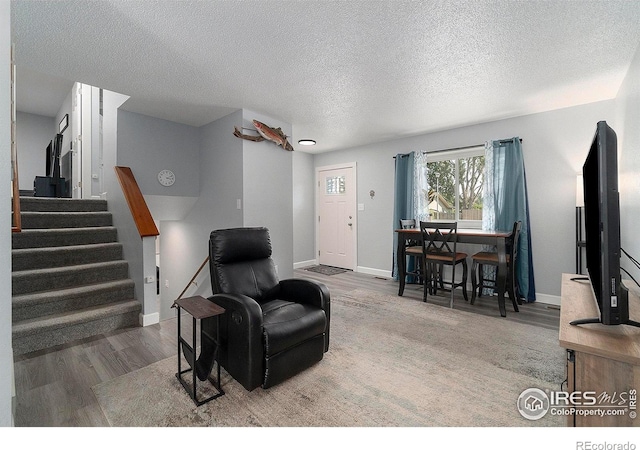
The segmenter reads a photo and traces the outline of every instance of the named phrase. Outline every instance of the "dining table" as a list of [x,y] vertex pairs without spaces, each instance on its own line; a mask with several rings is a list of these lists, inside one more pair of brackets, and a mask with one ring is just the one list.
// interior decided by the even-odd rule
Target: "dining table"
[[[507,262],[506,243],[512,231],[506,231],[475,229],[465,229],[457,228],[457,242],[467,244],[489,245],[496,246],[496,250],[498,257],[498,267],[496,275],[496,289],[498,296],[499,311],[502,317],[506,317],[505,297],[506,287]],[[397,262],[399,282],[399,288],[398,295],[402,296],[404,292],[406,277],[406,265],[405,240],[417,241],[417,245],[421,245],[422,239],[422,234],[420,228],[409,228],[407,229],[396,229],[397,237]]]

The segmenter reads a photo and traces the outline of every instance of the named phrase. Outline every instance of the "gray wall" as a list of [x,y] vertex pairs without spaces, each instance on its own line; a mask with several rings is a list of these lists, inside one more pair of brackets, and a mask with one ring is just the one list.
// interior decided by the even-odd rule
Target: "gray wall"
[[46,148],[50,141],[54,138],[57,131],[57,123],[55,123],[55,118],[22,112],[18,112],[16,125],[17,137],[17,143],[19,155],[18,165],[19,173],[19,186],[21,190],[32,190],[35,176],[45,176],[45,162]]
[[135,297],[142,302],[144,295],[144,287],[142,282],[144,278],[143,267],[143,253],[142,240],[136,226],[114,170],[115,166],[120,165],[118,156],[119,150],[117,146],[119,123],[118,117],[119,113],[118,109],[128,97],[114,92],[104,90],[103,144],[103,159],[105,167],[104,176],[104,185],[109,209],[113,217],[113,225],[118,229],[118,241],[123,244],[124,257],[129,263],[129,275],[135,282]]
[[56,117],[49,117],[23,112],[17,112],[17,140],[19,156],[18,166],[19,170],[19,184],[21,190],[32,190],[35,176],[45,176],[45,162],[46,148],[49,142],[54,139],[59,130],[59,123],[64,114],[69,114],[69,125],[63,133],[63,145],[61,156],[69,152],[71,141],[71,97],[72,91],[70,91],[62,105]]
[[[257,142],[243,140],[243,226],[263,226],[269,229],[273,252],[272,258],[277,266],[280,278],[291,278],[293,274],[293,234],[292,153],[269,141]],[[251,120],[256,119],[274,128],[280,127],[286,135],[291,136],[291,126],[251,111],[243,110],[243,127],[253,128]]]
[[[170,258],[163,257],[162,251],[165,247],[171,252],[173,239],[167,238],[163,233],[160,219],[173,218],[182,219],[193,206],[200,191],[199,181],[200,177],[200,132],[198,128],[130,112],[120,109],[118,113],[117,154],[117,165],[130,167],[145,198],[161,234],[158,238],[157,247],[161,251],[157,262],[161,270],[160,280],[162,293],[168,289],[164,287],[165,280],[169,280],[169,292],[173,293],[178,287],[177,278],[175,285],[167,274],[175,274],[184,267],[176,266],[176,262],[186,258],[180,245]],[[158,182],[157,173],[164,169],[171,169],[177,178],[173,186],[163,186]],[[138,253],[136,246],[131,271],[133,275],[137,274],[136,280],[143,280],[142,254]],[[158,308],[161,318],[171,317],[170,308],[173,299],[177,298],[179,292],[169,301],[159,303]],[[136,286],[136,293],[140,299],[143,287],[139,281]],[[167,209],[180,210],[177,218]],[[128,239],[135,241],[141,239],[132,234]],[[127,228],[126,233],[133,233],[131,229]],[[189,277],[181,283],[187,284]],[[180,208],[171,208],[172,205]]]
[[[393,211],[394,155],[399,151],[394,151],[394,147],[403,147],[410,144],[403,141],[395,141],[317,155],[315,159],[315,168],[350,162],[356,162],[357,179],[357,204],[364,204],[364,210],[357,210],[357,229],[358,237],[357,252],[358,258],[356,270],[384,274],[391,271],[392,259],[393,225],[392,227]],[[372,200],[369,194],[369,190],[374,190],[376,194]]]
[[[316,155],[314,161],[316,167],[352,161],[357,161],[358,181],[358,203],[365,203],[365,211],[358,211],[358,268],[364,271],[391,270],[392,240],[393,182],[394,154],[412,151],[429,151],[483,143],[487,140],[518,136],[522,138],[529,195],[536,289],[540,297],[559,296],[562,272],[575,272],[575,198],[576,174],[580,172],[598,120],[607,120],[615,127],[616,116],[615,101],[611,100],[581,106],[487,123],[323,154]],[[376,197],[371,200],[367,192],[372,189],[376,191]]]
[[[638,239],[638,220],[640,216],[640,47],[636,54],[617,97],[620,116],[619,124],[617,128],[619,152],[619,180],[621,215],[621,237],[622,247],[631,255],[640,261],[640,239]],[[620,264],[633,275],[636,280],[640,280],[640,270],[636,269],[627,257],[623,256]],[[640,317],[632,317],[633,320],[640,320]],[[627,276],[623,274],[623,278]]]
[[[0,204],[5,212],[0,217],[4,218],[4,225],[0,225],[0,286],[11,286],[11,197],[9,188],[11,177],[11,160],[10,156],[11,142],[11,117],[10,113],[11,97],[10,85],[11,81],[10,69],[11,37],[10,2],[1,0],[0,5],[0,151],[0,179],[4,179],[6,183],[5,187],[0,190]],[[3,312],[0,316],[0,427],[13,426],[12,404],[13,386],[13,358],[11,328],[12,323],[11,304],[11,289],[0,289],[0,308]]]
[[[280,278],[293,276],[293,233],[292,154],[271,143],[246,141],[233,136],[234,126],[251,126],[250,121],[255,118],[271,126],[281,126],[286,134],[290,134],[290,125],[280,124],[272,119],[250,111],[238,111],[199,129],[200,147],[199,167],[200,171],[200,189],[199,196],[193,207],[182,220],[160,221],[160,239],[161,319],[173,317],[174,313],[170,309],[173,300],[178,297],[208,254],[208,241],[210,232],[215,229],[246,226],[264,226],[269,227],[274,250],[273,259],[278,267]],[[209,270],[207,265],[196,281],[197,285],[191,286],[185,295],[211,295]]]
[[[173,301],[177,298],[208,254],[208,241],[210,232],[214,229],[244,226],[242,210],[236,207],[237,199],[243,199],[243,141],[232,135],[233,127],[242,124],[242,111],[238,111],[199,129],[200,148],[199,165],[200,193],[194,206],[181,221],[160,221],[160,262],[161,294],[160,315],[162,320],[176,315],[170,308]],[[186,296],[197,295],[210,296],[211,292],[208,266],[197,280],[198,286],[191,286]]]
[[60,123],[64,116],[68,114],[69,115],[69,119],[68,127],[62,132],[63,136],[61,156],[67,153],[71,148],[71,144],[74,138],[72,131],[72,107],[73,89],[69,91],[54,120],[54,137],[59,131]]
[[294,268],[303,267],[314,263],[316,259],[315,246],[315,177],[314,158],[311,154],[294,151],[292,163],[293,179],[293,243],[294,247],[293,252]]
[[[126,111],[121,109],[118,115],[118,165],[131,167],[141,189],[144,195],[181,196],[198,196],[199,190],[199,149],[200,145],[198,128]],[[176,181],[172,186],[166,187],[161,185],[157,179],[157,173],[164,169],[171,169],[176,176]]]

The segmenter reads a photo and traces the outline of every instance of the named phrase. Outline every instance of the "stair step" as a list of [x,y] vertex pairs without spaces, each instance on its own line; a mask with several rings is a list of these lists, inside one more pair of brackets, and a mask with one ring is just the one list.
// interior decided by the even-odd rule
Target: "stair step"
[[70,313],[57,314],[30,320],[16,322],[12,327],[13,345],[14,355],[20,355],[108,332],[117,329],[138,325],[141,306],[137,300],[127,300],[106,305],[93,307]]
[[12,273],[12,295],[18,295],[36,292],[54,290],[77,286],[128,278],[128,264],[125,260],[105,262],[54,268],[40,269],[20,271]]
[[29,197],[20,197],[20,206],[21,212],[28,211],[63,211],[70,212],[75,211],[79,212],[84,211],[108,211],[107,200],[97,199],[79,199],[57,198]]
[[108,243],[79,245],[56,247],[34,248],[19,249],[12,250],[12,271],[17,271],[69,266],[76,265],[110,261],[123,259],[123,251],[122,244],[115,242]]
[[21,212],[21,224],[23,229],[47,229],[95,227],[108,227],[113,225],[111,213],[103,211],[79,212],[46,211],[46,212],[34,211]]
[[117,232],[108,209],[106,200],[92,199],[69,199],[20,196],[22,232],[12,234],[12,331],[14,356],[53,347],[113,331],[120,328],[139,326],[140,302],[135,299],[135,284],[129,277],[128,263],[123,258],[123,246],[117,240]]
[[117,242],[117,229],[114,227],[87,227],[85,228],[69,228],[51,229],[23,230],[18,233],[12,233],[12,249],[36,248],[75,245],[93,244],[111,242]]
[[12,317],[14,323],[25,320],[54,314],[58,314],[124,300],[134,298],[134,282],[130,279],[113,281],[63,289],[18,295],[12,297]]

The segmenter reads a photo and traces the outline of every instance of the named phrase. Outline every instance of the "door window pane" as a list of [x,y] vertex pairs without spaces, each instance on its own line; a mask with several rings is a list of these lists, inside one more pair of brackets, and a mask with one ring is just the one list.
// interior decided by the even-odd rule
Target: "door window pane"
[[326,194],[330,195],[334,194],[344,194],[346,189],[345,176],[336,176],[332,177],[326,177]]

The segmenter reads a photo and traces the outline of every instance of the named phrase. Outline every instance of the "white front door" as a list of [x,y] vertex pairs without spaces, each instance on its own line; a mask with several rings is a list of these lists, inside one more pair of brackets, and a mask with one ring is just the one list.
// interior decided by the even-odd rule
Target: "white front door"
[[318,255],[319,264],[355,270],[356,262],[357,223],[356,208],[356,178],[355,163],[344,164],[346,165],[317,168],[318,210]]

